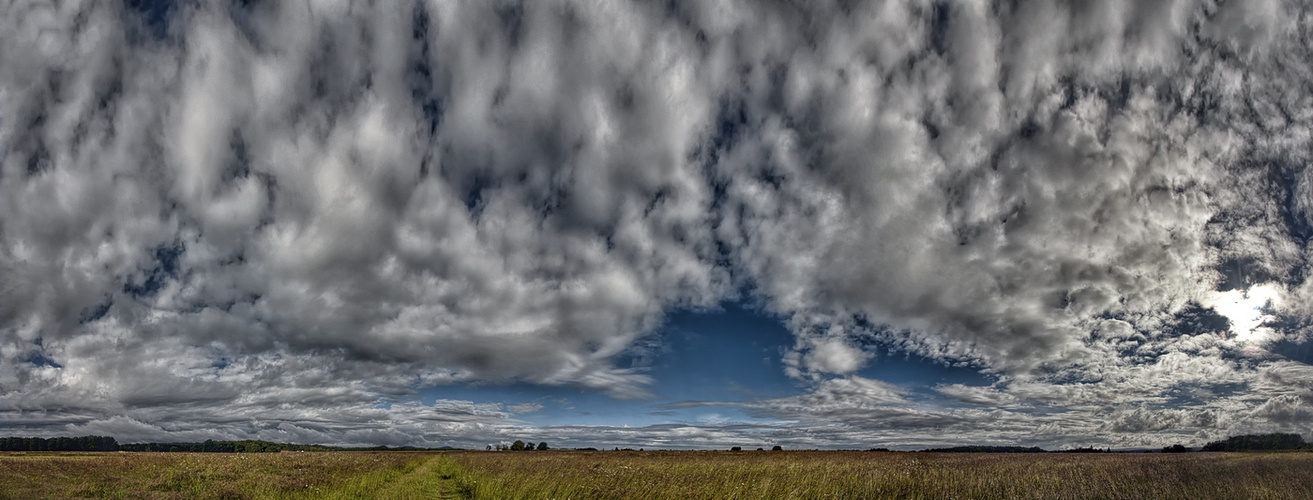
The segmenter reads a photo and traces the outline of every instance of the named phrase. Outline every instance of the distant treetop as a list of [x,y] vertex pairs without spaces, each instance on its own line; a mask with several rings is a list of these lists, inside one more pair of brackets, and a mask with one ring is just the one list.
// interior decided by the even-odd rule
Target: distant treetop
[[946,452],[969,453],[1043,453],[1047,451],[1038,447],[1004,446],[980,446],[963,446],[944,448],[927,449],[923,452]]
[[8,437],[0,438],[0,451],[118,451],[120,447],[113,437],[99,436],[83,436],[79,437],[34,438],[18,437]]
[[1225,440],[1210,442],[1203,447],[1202,451],[1242,451],[1265,450],[1290,450],[1304,448],[1308,445],[1299,434],[1289,433],[1272,433],[1270,434],[1234,436]]

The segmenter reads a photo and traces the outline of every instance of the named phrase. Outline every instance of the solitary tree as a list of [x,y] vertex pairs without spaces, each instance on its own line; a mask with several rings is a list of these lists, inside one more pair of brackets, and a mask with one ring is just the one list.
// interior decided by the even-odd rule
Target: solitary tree
[[521,451],[525,449],[525,444],[522,440],[517,440],[512,443],[510,450],[515,451]]
[[546,442],[541,442],[537,445],[536,449],[540,451],[547,450],[548,450],[548,446]]
[[774,445],[776,446],[773,446],[772,451],[781,451],[783,450],[782,446],[778,445]]

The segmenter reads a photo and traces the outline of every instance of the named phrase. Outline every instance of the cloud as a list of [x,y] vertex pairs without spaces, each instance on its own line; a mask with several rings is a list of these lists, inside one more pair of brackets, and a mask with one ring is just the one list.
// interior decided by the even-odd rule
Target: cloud
[[[1079,413],[1140,402],[1106,432],[1130,434],[1191,427],[1212,410],[1172,407],[1171,391],[1190,386],[1244,385],[1262,405],[1238,418],[1296,428],[1307,377],[1264,347],[1276,341],[1307,341],[1310,218],[1308,25],[1302,5],[1278,2],[1025,3],[1016,5],[822,2],[800,6],[754,2],[634,4],[416,2],[407,8],[209,2],[140,13],[117,3],[14,1],[0,18],[0,406],[6,422],[51,429],[24,412],[59,412],[48,423],[119,428],[129,435],[200,436],[220,427],[165,427],[186,418],[269,422],[214,432],[341,442],[404,442],[403,432],[442,433],[506,425],[530,406],[373,409],[424,388],[470,381],[577,387],[631,400],[652,397],[650,374],[616,361],[645,342],[671,311],[746,299],[785,319],[796,339],[784,365],[811,393],[758,407],[758,415],[850,423],[870,436],[898,437],[863,423],[1000,421],[997,436],[1057,439],[1068,420],[990,409],[1031,405]],[[975,366],[998,380],[990,387],[939,385],[935,394],[982,407],[964,413],[916,406],[906,390],[856,375],[884,349],[918,354],[936,362]],[[709,427],[650,430],[648,443],[687,433],[691,442],[722,443],[726,435]],[[1279,299],[1239,316],[1226,305],[1257,291]],[[1238,339],[1203,327],[1218,314],[1259,337]]]
[[[841,24],[820,37],[806,55],[761,54],[752,68],[783,67],[783,88],[800,90],[778,105],[766,97],[774,87],[746,88],[750,126],[717,166],[726,182],[728,211],[722,225],[745,273],[761,285],[775,310],[793,316],[795,333],[806,337],[827,335],[838,326],[853,336],[874,335],[931,357],[974,358],[1009,371],[1080,362],[1093,354],[1081,343],[1086,321],[1107,314],[1134,317],[1147,328],[1213,285],[1203,226],[1220,208],[1192,193],[1224,178],[1230,145],[1224,131],[1210,129],[1168,109],[1148,88],[1131,88],[1114,100],[1101,89],[1121,85],[1121,69],[1075,74],[1071,84],[1022,71],[1108,57],[1098,45],[1091,54],[1078,43],[1047,61],[1019,60],[1004,47],[1042,45],[1033,30],[1005,30],[1018,20],[964,7],[905,12],[927,19],[866,40],[858,27]],[[1133,41],[1105,41],[1140,51],[1140,64],[1168,64],[1171,29],[1142,33]],[[886,47],[900,54],[882,67],[877,49],[903,39],[921,40],[922,45]],[[801,368],[829,372],[831,356],[811,355]],[[1053,16],[1110,16],[1115,23],[1123,13],[1067,12],[1057,6]],[[1008,71],[1008,82],[1031,82],[1023,96],[1012,97],[1013,88],[999,83]],[[1149,30],[1153,27],[1113,26],[1106,31]],[[1152,153],[1167,146],[1172,155]]]
[[850,373],[862,367],[870,355],[840,339],[831,339],[817,340],[814,345],[800,361],[803,366],[822,372],[840,374]]
[[509,406],[507,409],[511,412],[517,414],[522,414],[533,413],[545,407],[539,403],[530,402]]
[[1016,397],[987,386],[969,386],[961,384],[949,384],[935,387],[937,392],[964,402],[986,406],[1000,406],[1016,402]]
[[[6,184],[5,263],[11,274],[7,328],[69,362],[68,344],[93,341],[101,322],[145,332],[117,339],[124,348],[166,337],[180,347],[208,346],[238,358],[279,351],[369,362],[408,363],[448,373],[449,378],[583,385],[621,396],[644,395],[645,376],[611,366],[611,359],[655,326],[667,307],[713,303],[726,288],[723,272],[715,269],[706,220],[709,191],[687,153],[697,136],[698,96],[673,107],[653,98],[654,92],[697,85],[678,73],[685,42],[631,9],[605,13],[535,5],[511,31],[492,10],[417,5],[413,12],[344,12],[327,8],[184,6],[173,18],[187,43],[132,42],[114,6],[81,5],[89,23],[71,24],[72,15],[43,16],[40,5],[14,5],[45,31],[18,30],[6,55],[6,67],[43,67],[6,82]],[[28,52],[53,37],[82,49]],[[665,46],[672,57],[648,62],[633,51]],[[486,31],[486,43],[471,45],[467,35]],[[629,36],[629,47],[596,41]],[[566,37],[581,22],[583,38]],[[633,29],[611,26],[617,15]],[[57,247],[64,258],[45,258]]]

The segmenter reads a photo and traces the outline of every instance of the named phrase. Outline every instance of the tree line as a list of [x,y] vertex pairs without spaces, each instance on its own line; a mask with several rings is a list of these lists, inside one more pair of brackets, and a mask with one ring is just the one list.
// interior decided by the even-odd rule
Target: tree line
[[39,438],[31,437],[8,437],[0,438],[0,451],[117,451],[122,449],[113,437],[101,436],[84,436],[78,437]]
[[517,451],[532,451],[537,450],[541,451],[550,449],[546,442],[540,442],[535,446],[532,442],[527,443],[521,440],[516,440],[510,446],[499,443],[495,445],[489,445],[485,448],[490,451],[495,450],[500,451],[504,450]]
[[1289,433],[1272,433],[1270,434],[1233,436],[1227,439],[1208,443],[1203,447],[1201,451],[1241,451],[1309,449],[1313,451],[1309,444],[1305,442],[1299,434]]
[[203,442],[155,443],[146,443],[121,445],[119,450],[126,451],[149,452],[190,452],[213,453],[261,453],[291,451],[316,452],[341,451],[428,451],[453,449],[449,447],[433,448],[376,446],[372,447],[346,447],[309,444],[299,444],[279,443],[257,440],[223,441],[207,440]]
[[203,442],[152,443],[126,444],[120,446],[120,450],[138,452],[190,452],[213,453],[260,453],[290,451],[338,451],[344,448],[318,445],[301,445],[254,440],[226,441],[207,440]]
[[400,447],[377,446],[373,447],[340,447],[334,446],[279,443],[258,440],[186,442],[119,444],[113,437],[101,436],[84,436],[78,437],[39,438],[33,437],[0,437],[0,451],[116,451],[139,452],[192,452],[215,453],[259,453],[289,451],[423,451],[452,449],[448,447],[436,448]]
[[[1224,440],[1210,442],[1203,446],[1199,451],[1214,452],[1267,451],[1296,450],[1313,451],[1313,444],[1306,443],[1299,434],[1291,433],[1271,433],[1267,434],[1232,436]],[[1183,453],[1195,450],[1179,444],[1175,444],[1162,448],[1162,453]]]
[[1044,453],[1048,451],[1038,447],[1006,446],[986,446],[975,445],[971,446],[963,446],[944,448],[925,449],[921,451],[928,452],[953,453]]
[[[1313,444],[1306,443],[1298,433],[1271,433],[1267,434],[1233,436],[1223,440],[1210,442],[1203,446],[1200,451],[1217,452],[1299,450],[1313,451]],[[1005,446],[957,446],[959,447],[926,449],[922,452],[1008,453],[1042,453],[1050,451],[1037,447]],[[1180,444],[1175,444],[1161,448],[1161,453],[1183,453],[1195,450]],[[1088,448],[1078,448],[1059,451],[1067,453],[1087,453],[1110,452],[1110,449]],[[889,451],[888,449],[880,448],[867,451]]]
[[[47,438],[27,437],[0,437],[0,451],[112,451],[159,452],[252,453],[292,451],[416,451],[453,449],[449,447],[435,448],[397,447],[345,447],[280,443],[257,440],[223,441],[209,440],[200,442],[118,444],[115,438],[106,436],[83,436]],[[1211,442],[1202,447],[1201,451],[1240,451],[1313,450],[1313,444],[1306,443],[1298,433],[1272,433],[1268,434],[1232,436],[1224,440]],[[1041,453],[1049,451],[1038,447],[1004,446],[959,446],[948,448],[937,448],[922,450],[928,452],[1003,453]],[[534,443],[517,440],[511,444],[488,445],[487,449],[519,451],[549,450],[547,442]],[[1162,448],[1165,453],[1176,453],[1193,451],[1182,444]],[[1080,448],[1062,451],[1082,453],[1112,451],[1093,448]],[[874,448],[867,451],[889,451],[883,448]],[[731,451],[740,451],[741,447],[734,447]],[[783,449],[775,445],[774,450]]]

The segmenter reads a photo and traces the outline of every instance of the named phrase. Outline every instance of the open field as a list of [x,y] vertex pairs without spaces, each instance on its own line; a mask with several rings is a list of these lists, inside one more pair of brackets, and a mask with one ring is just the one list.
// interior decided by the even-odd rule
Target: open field
[[1068,454],[957,454],[852,452],[543,452],[358,452],[241,454],[140,453],[0,454],[0,498],[639,498],[729,498],[1313,498],[1313,453]]
[[381,452],[257,453],[57,453],[0,453],[0,499],[71,498],[218,499],[262,498],[277,499],[315,498],[442,498],[444,477],[452,477],[439,466],[449,462],[432,453]]

